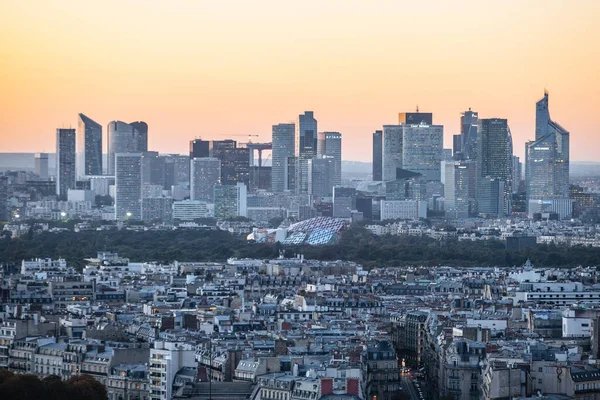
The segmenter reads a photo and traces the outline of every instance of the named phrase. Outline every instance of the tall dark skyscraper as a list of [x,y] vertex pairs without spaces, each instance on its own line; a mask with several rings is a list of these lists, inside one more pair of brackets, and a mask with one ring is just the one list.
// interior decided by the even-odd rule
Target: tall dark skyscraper
[[461,124],[460,145],[461,159],[477,159],[478,128],[478,113],[473,111],[469,107],[469,110],[461,113]]
[[288,157],[294,157],[295,147],[295,123],[281,123],[272,126],[272,171],[271,176],[272,182],[271,187],[274,192],[280,192],[291,189],[286,184],[288,181],[287,177],[288,165]]
[[528,212],[530,213],[533,203],[550,202],[555,202],[559,200],[567,200],[569,196],[569,176],[570,150],[569,146],[570,136],[569,132],[550,118],[548,93],[546,91],[543,98],[536,103],[536,133],[535,140],[526,143],[526,183]]
[[66,200],[69,189],[74,189],[76,184],[76,129],[57,129],[56,150],[56,193],[59,198]]
[[81,179],[91,175],[99,176],[103,174],[102,164],[103,150],[103,145],[102,126],[85,115],[80,112],[78,120],[77,137],[76,141],[77,149],[77,179]]
[[135,122],[130,124],[120,121],[113,121],[108,124],[108,175],[115,175],[115,154],[120,153],[139,153],[147,151],[148,135],[148,125],[144,122]]
[[240,182],[248,186],[250,174],[250,154],[248,148],[238,148],[236,140],[212,140],[211,147],[210,156],[221,160],[221,184],[226,185],[234,185]]
[[129,124],[138,132],[138,140],[137,151],[144,152],[148,151],[148,126],[146,122],[140,121],[136,121]]
[[197,158],[210,157],[210,150],[211,146],[210,141],[199,139],[195,139],[190,142],[190,151],[189,153],[190,159]]
[[305,111],[305,113],[299,115],[296,125],[295,146],[295,152],[297,159],[298,166],[296,172],[296,189],[297,193],[308,193],[308,160],[316,157],[317,147],[317,122],[312,111]]
[[383,135],[383,131],[378,130],[373,133],[373,144],[372,167],[372,176],[373,181],[382,181],[382,157],[383,145],[382,141]]
[[506,214],[510,213],[510,200],[512,192],[511,188],[512,154],[512,140],[506,119],[494,118],[489,119],[484,119],[480,120],[481,130],[479,133],[477,153],[478,157],[478,183],[486,183],[478,192],[478,198],[485,198],[488,204],[492,203],[496,204],[495,200],[490,200],[490,194],[486,193],[490,187],[497,191],[498,184],[497,182],[501,182],[501,186],[504,194],[502,200],[505,205],[504,210]]

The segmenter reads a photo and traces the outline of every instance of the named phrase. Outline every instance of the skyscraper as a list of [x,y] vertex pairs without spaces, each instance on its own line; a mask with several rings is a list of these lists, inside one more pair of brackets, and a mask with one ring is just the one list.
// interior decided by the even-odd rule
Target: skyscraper
[[115,156],[115,218],[120,221],[128,219],[135,220],[142,220],[142,153],[116,153]]
[[397,168],[402,168],[402,155],[403,125],[384,125],[382,135],[382,181],[392,181],[396,180],[396,172]]
[[282,123],[272,126],[272,169],[271,173],[272,185],[272,190],[275,192],[280,192],[291,189],[286,186],[287,178],[287,163],[289,157],[294,157],[295,145],[295,124],[291,123]]
[[440,164],[442,160],[443,150],[443,126],[439,125],[427,125],[425,124],[411,125],[406,124],[402,126],[402,168],[414,172],[421,174],[423,179],[427,181],[440,181]]
[[82,179],[87,176],[98,176],[103,174],[102,163],[103,151],[102,147],[103,141],[102,130],[102,126],[85,115],[81,113],[78,116],[78,123],[76,145],[77,143],[77,179]]
[[245,184],[240,182],[235,185],[227,185],[217,184],[214,188],[215,217],[221,219],[233,218],[239,216],[247,217],[247,188]]
[[461,159],[477,159],[478,128],[478,113],[472,111],[470,107],[469,110],[461,113],[461,124],[460,145]]
[[139,153],[147,151],[147,145],[148,127],[145,122],[135,122],[130,124],[120,121],[113,121],[108,124],[108,175],[115,175],[115,153]]
[[48,153],[37,153],[35,156],[35,173],[43,180],[48,180],[49,176],[49,160]]
[[295,144],[295,152],[297,159],[298,167],[296,171],[296,189],[297,193],[308,193],[308,160],[315,157],[317,149],[317,122],[312,111],[305,111],[305,113],[299,115],[296,125]]
[[148,124],[142,121],[137,121],[129,124],[133,127],[134,130],[138,132],[138,136],[137,151],[144,152],[148,151]]
[[317,154],[321,156],[328,156],[333,158],[335,167],[333,181],[334,185],[341,185],[342,151],[342,135],[338,132],[318,132]]
[[160,186],[164,188],[165,184],[165,158],[161,157],[158,152],[152,151],[142,152],[142,185],[153,185]]
[[309,193],[315,197],[331,197],[333,193],[333,188],[335,185],[336,160],[330,156],[320,156],[320,155],[308,161],[309,175],[308,173],[309,185]]
[[569,147],[570,135],[568,131],[550,118],[548,93],[546,91],[543,98],[536,103],[536,140],[526,143],[526,175],[527,207],[529,212],[531,202],[556,201],[569,198]]
[[[492,194],[486,192],[491,189],[496,190],[499,186],[495,180],[502,181],[501,186],[504,192],[503,200],[504,202],[504,214],[510,214],[510,202],[512,191],[511,181],[512,161],[512,140],[506,119],[494,118],[480,120],[481,129],[479,133],[477,153],[478,159],[478,183],[486,179],[485,185],[478,189],[478,199],[484,199],[489,204],[495,204],[495,200],[489,200]],[[491,210],[491,206],[484,210]],[[487,214],[496,214],[490,211]],[[480,206],[479,211],[483,212]]]
[[220,183],[221,175],[221,162],[219,159],[212,157],[206,157],[202,158],[194,158],[191,160],[190,175],[190,199],[192,200],[207,201],[213,203],[214,201],[214,188],[216,184]]
[[372,167],[372,181],[382,181],[382,150],[383,146],[382,142],[383,132],[384,131],[378,130],[373,133],[373,144]]
[[468,218],[473,211],[476,194],[476,186],[477,172],[476,163],[473,159],[472,160],[458,161],[442,162],[441,178],[444,185],[444,204],[447,218]]
[[210,156],[221,160],[221,172],[220,183],[227,185],[234,185],[241,182],[248,186],[250,177],[250,156],[249,149],[237,147],[237,141],[228,139],[226,140],[215,140],[211,141],[210,150]]
[[206,157],[210,157],[210,141],[199,139],[195,139],[190,142],[190,150],[189,155],[190,159],[195,158]]
[[56,194],[61,199],[67,199],[68,189],[75,189],[76,181],[76,129],[57,129],[56,152]]
[[0,176],[0,221],[9,221],[8,195],[8,177],[4,176]]

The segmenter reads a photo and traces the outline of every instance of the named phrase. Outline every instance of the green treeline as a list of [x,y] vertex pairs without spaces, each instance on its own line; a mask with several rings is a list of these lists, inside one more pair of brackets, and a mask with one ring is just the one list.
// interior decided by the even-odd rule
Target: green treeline
[[521,265],[529,258],[535,265],[552,267],[593,266],[600,265],[600,248],[577,246],[572,247],[548,245],[543,245],[521,252],[507,252],[503,242],[497,240],[477,241],[436,240],[426,237],[394,236],[376,236],[360,226],[355,226],[343,233],[338,244],[318,247],[304,246],[283,247],[279,244],[260,244],[246,241],[244,237],[235,236],[223,231],[209,231],[187,230],[134,232],[125,230],[117,231],[97,231],[50,233],[27,235],[12,240],[0,238],[0,262],[16,264],[22,260],[39,257],[64,258],[72,265],[82,267],[86,258],[95,257],[97,251],[112,251],[133,261],[154,261],[166,263],[173,261],[224,261],[230,257],[263,259],[277,257],[282,249],[289,258],[301,253],[308,259],[355,261],[369,267],[413,265],[492,266],[506,266]]
[[53,375],[47,377],[40,380],[37,376],[28,374],[14,374],[5,370],[0,370],[0,399],[7,399],[32,400],[107,400],[107,392],[105,387],[91,376],[86,374],[75,376],[66,381],[62,381],[60,377]]

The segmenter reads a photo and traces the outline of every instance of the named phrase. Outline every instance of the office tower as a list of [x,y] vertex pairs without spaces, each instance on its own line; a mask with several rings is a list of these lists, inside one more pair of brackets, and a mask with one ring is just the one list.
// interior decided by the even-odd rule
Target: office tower
[[258,165],[250,166],[250,183],[249,185],[250,191],[263,190],[271,191],[272,175],[272,167],[265,166],[259,167]]
[[440,162],[442,161],[443,145],[443,126],[439,125],[429,125],[421,124],[419,125],[402,125],[402,168],[414,172],[421,174],[423,179],[427,181],[440,181]]
[[317,153],[318,155],[332,157],[334,160],[335,169],[333,173],[334,175],[333,181],[335,185],[341,185],[342,147],[342,135],[338,132],[318,132]]
[[220,183],[221,175],[221,162],[218,158],[210,157],[204,158],[193,158],[191,161],[190,172],[190,199],[193,200],[214,202],[214,188],[216,184]]
[[108,124],[108,175],[115,175],[115,154],[120,153],[139,153],[147,151],[147,136],[148,128],[146,123],[142,122],[137,122],[129,124],[121,121],[113,121]]
[[458,160],[463,159],[462,146],[462,134],[457,134],[453,135],[453,156],[454,160]]
[[282,123],[272,126],[272,157],[271,186],[273,192],[282,192],[290,189],[286,185],[287,178],[286,174],[287,168],[287,161],[289,157],[294,157],[295,147],[295,124],[291,123]]
[[308,161],[309,194],[315,197],[331,197],[333,192],[333,187],[336,186],[335,183],[336,161],[334,157],[328,156],[318,156]]
[[372,181],[382,181],[382,156],[383,145],[382,141],[383,135],[383,131],[378,130],[373,133],[373,144],[372,167]]
[[470,107],[469,110],[461,113],[461,128],[460,141],[461,159],[477,159],[478,128],[478,113],[472,111]]
[[[490,199],[490,194],[485,192],[493,186],[494,191],[498,185],[492,180],[498,180],[502,182],[502,189],[505,190],[504,199],[504,210],[505,214],[510,214],[510,202],[512,190],[510,173],[512,169],[512,161],[509,163],[512,158],[512,140],[506,119],[494,118],[480,120],[481,129],[479,133],[477,155],[478,153],[478,170],[479,182],[486,178],[485,186],[478,188],[478,202],[480,197],[486,199]],[[479,212],[483,212],[481,208]]]
[[284,177],[285,179],[284,184],[285,190],[295,192],[296,190],[297,168],[298,164],[297,162],[297,158],[293,156],[286,157],[285,164]]
[[355,210],[356,206],[356,189],[347,187],[334,187],[333,192],[333,217],[340,218],[350,218],[352,214],[352,210]]
[[477,200],[478,204],[478,211],[480,215],[494,217],[501,217],[506,214],[505,208],[506,200],[505,196],[506,192],[505,185],[506,181],[502,179],[486,176],[479,179],[478,186],[478,196]]
[[4,176],[0,176],[0,221],[8,221],[9,219],[8,191],[8,177]]
[[173,199],[170,197],[147,197],[142,199],[142,221],[147,222],[169,222],[172,220],[173,208]]
[[444,204],[447,218],[467,218],[474,212],[476,193],[477,167],[475,160],[460,161],[442,162],[442,182],[444,186]]
[[569,198],[569,147],[570,135],[568,131],[550,118],[548,93],[546,91],[543,98],[536,103],[536,140],[526,143],[526,186],[528,214],[531,215],[530,204],[536,202],[550,201]]
[[512,160],[512,189],[513,193],[518,193],[520,184],[523,178],[522,173],[522,164],[519,157],[513,155]]
[[298,166],[296,172],[296,193],[308,193],[308,160],[315,157],[317,148],[317,122],[312,111],[305,111],[305,113],[299,115],[296,125],[295,142],[295,154],[297,158],[297,162]]
[[416,112],[405,112],[399,113],[398,124],[418,125],[421,124],[429,125],[433,125],[432,118],[432,113],[422,113],[417,110]]
[[402,153],[403,125],[383,125],[382,142],[382,181],[391,181],[396,180],[396,172],[397,168],[402,168]]
[[137,152],[148,152],[148,126],[146,122],[140,121],[129,123],[138,134],[137,137]]
[[35,173],[43,180],[48,180],[49,176],[49,171],[48,164],[49,160],[48,153],[37,153],[35,156]]
[[56,194],[61,199],[67,199],[67,194],[69,189],[74,189],[76,184],[76,133],[75,129],[65,129],[59,128],[57,131],[57,139],[56,143],[57,147],[56,152]]
[[195,158],[210,157],[210,147],[211,149],[210,141],[199,139],[195,139],[190,142],[190,148],[189,155],[190,159]]
[[115,218],[120,221],[129,219],[134,220],[142,220],[141,204],[142,196],[142,153],[116,153],[115,156]]
[[142,153],[142,185],[156,185],[164,188],[165,184],[165,159],[159,156],[159,152],[147,151]]
[[247,216],[247,189],[245,183],[238,183],[235,185],[228,185],[216,184],[214,187],[214,208],[215,217],[219,219],[225,219],[234,218],[238,216]]
[[102,164],[103,152],[103,145],[102,126],[85,115],[81,113],[78,116],[78,123],[76,144],[77,146],[77,179],[83,179],[87,176],[98,176],[103,174]]
[[222,184],[231,185],[241,182],[248,185],[250,177],[250,153],[248,148],[238,148],[235,140],[226,139],[228,140],[214,140],[210,142],[210,156],[221,160],[221,175],[220,180]]

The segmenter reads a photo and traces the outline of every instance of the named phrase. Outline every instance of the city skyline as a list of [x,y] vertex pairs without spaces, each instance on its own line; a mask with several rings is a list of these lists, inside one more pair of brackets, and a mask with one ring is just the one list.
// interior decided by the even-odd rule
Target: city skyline
[[[344,136],[344,160],[370,161],[371,134],[386,124],[395,124],[397,112],[419,109],[436,114],[436,123],[444,126],[444,148],[452,148],[452,135],[460,133],[460,113],[472,107],[483,118],[508,118],[513,137],[515,154],[524,157],[524,143],[535,136],[535,114],[531,106],[547,88],[553,99],[553,116],[572,133],[571,156],[572,161],[594,161],[594,147],[600,146],[594,114],[599,107],[599,82],[593,78],[600,61],[596,51],[600,43],[595,17],[600,11],[598,2],[581,1],[576,8],[560,2],[500,3],[463,2],[463,8],[437,1],[431,5],[380,3],[372,6],[335,2],[320,6],[317,14],[312,3],[300,8],[270,3],[256,9],[241,3],[232,12],[222,5],[186,3],[180,9],[156,3],[139,8],[132,3],[86,5],[65,1],[32,6],[18,3],[2,5],[0,32],[12,40],[0,43],[4,74],[0,78],[1,105],[5,111],[0,119],[1,152],[52,152],[56,127],[77,127],[77,113],[84,112],[106,128],[109,120],[146,121],[150,127],[148,147],[165,153],[185,154],[191,138],[218,139],[247,134],[258,134],[257,142],[269,140],[272,125],[292,120],[304,110],[314,110],[321,131],[340,131]],[[397,15],[427,15],[427,29],[420,29],[416,19],[393,24]],[[568,54],[568,61],[548,63],[546,54]],[[310,15],[316,28],[308,33],[299,21]],[[104,24],[116,16],[137,24]],[[416,62],[405,56],[422,49]],[[464,57],[459,49],[469,48],[474,57]],[[57,26],[55,20],[68,18],[71,24]],[[229,31],[228,17],[237,28]]]

